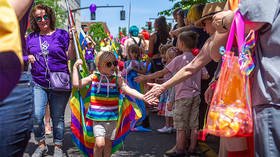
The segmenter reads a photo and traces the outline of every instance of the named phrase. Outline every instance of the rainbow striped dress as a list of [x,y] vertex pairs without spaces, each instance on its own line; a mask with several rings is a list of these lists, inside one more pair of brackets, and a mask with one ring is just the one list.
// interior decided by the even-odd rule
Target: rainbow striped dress
[[99,73],[94,73],[92,78],[92,82],[90,90],[90,105],[88,109],[86,117],[94,121],[114,121],[118,120],[118,108],[119,96],[120,94],[119,89],[117,85],[117,76],[114,75],[109,77],[101,74]]

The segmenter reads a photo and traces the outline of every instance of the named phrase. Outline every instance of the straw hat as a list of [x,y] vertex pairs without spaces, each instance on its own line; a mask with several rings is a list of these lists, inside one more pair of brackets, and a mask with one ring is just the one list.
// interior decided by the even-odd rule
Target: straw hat
[[212,3],[207,3],[204,8],[203,11],[202,16],[199,20],[195,22],[195,25],[198,27],[202,27],[202,22],[207,19],[212,17],[215,14],[219,12],[223,11],[225,4],[225,2],[216,2]]

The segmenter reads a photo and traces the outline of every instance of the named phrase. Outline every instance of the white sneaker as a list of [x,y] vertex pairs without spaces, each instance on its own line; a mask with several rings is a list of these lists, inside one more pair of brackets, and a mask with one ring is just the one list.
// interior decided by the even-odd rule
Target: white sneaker
[[172,127],[170,127],[164,126],[163,128],[157,129],[158,132],[163,133],[172,133]]

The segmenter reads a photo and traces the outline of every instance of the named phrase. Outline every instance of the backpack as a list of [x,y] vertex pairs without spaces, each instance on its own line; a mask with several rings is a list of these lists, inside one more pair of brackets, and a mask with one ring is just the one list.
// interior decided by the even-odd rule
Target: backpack
[[137,42],[132,36],[132,38],[135,44],[137,44],[139,47],[140,49],[142,42],[142,41],[141,37],[138,43]]

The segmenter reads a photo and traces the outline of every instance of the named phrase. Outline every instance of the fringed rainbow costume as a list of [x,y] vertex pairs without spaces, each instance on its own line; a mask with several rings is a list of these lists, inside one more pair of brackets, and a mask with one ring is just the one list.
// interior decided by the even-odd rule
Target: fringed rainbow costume
[[100,121],[117,120],[116,134],[115,139],[112,146],[112,154],[116,151],[121,147],[126,136],[129,132],[132,121],[135,121],[142,117],[141,111],[135,102],[136,100],[128,96],[123,97],[118,88],[117,83],[117,77],[115,76],[109,77],[109,78],[101,74],[96,73],[92,76],[93,80],[91,86],[80,91],[73,91],[73,96],[70,102],[72,113],[72,117],[71,128],[73,135],[73,141],[79,149],[84,156],[90,157],[94,157],[93,151],[94,145],[93,124],[92,120],[96,121]]

